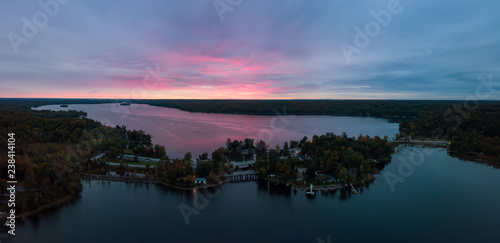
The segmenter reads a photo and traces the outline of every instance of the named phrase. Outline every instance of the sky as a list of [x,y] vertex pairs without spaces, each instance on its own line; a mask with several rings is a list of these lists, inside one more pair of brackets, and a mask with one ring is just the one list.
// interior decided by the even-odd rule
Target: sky
[[500,1],[440,0],[431,1],[417,0],[289,0],[191,0],[187,1],[169,0],[118,1],[104,0],[47,0],[33,1],[1,0],[0,5],[0,97],[33,98],[100,98],[123,99],[463,99],[474,97],[500,100],[500,26]]

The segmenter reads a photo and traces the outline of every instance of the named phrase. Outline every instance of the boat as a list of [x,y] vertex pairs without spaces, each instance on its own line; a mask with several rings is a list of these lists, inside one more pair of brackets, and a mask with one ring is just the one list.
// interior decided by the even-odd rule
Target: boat
[[306,191],[306,195],[313,196],[315,195],[315,192],[313,190],[313,186],[314,185],[310,184],[310,190],[308,191]]
[[352,184],[353,183],[350,183],[352,190],[351,188],[351,192],[355,194],[359,194],[359,193],[354,187]]
[[61,104],[60,107],[68,107],[68,105],[66,104]]
[[132,105],[128,102],[122,102],[119,104],[124,106],[127,105]]

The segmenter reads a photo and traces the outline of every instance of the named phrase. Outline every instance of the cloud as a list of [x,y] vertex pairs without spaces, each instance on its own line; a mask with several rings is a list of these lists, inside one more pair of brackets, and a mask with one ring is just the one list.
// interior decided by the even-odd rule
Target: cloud
[[[362,29],[375,18],[369,12],[385,10],[389,0],[367,1],[328,1],[324,0],[278,1],[245,1],[230,12],[225,12],[224,21],[220,20],[211,2],[165,1],[116,2],[112,1],[71,1],[61,6],[57,14],[26,43],[20,44],[18,53],[14,52],[7,36],[11,32],[22,36],[23,16],[31,20],[35,12],[42,11],[37,2],[0,1],[0,69],[1,97],[77,97],[114,98],[129,97],[140,89],[146,90],[142,98],[223,98],[269,99],[292,98],[327,99],[343,98],[444,99],[460,99],[473,94],[478,83],[477,76],[492,73],[494,78],[500,74],[500,32],[496,31],[500,25],[496,12],[500,3],[492,0],[478,2],[464,1],[401,1],[402,13],[392,15],[391,20],[369,44],[347,62],[340,48],[341,43],[354,44],[355,27]],[[152,69],[160,81],[151,76]]]

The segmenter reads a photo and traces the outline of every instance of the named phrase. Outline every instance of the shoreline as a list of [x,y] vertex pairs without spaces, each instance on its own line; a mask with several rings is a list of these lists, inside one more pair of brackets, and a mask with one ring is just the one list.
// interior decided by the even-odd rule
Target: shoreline
[[426,147],[437,148],[445,148],[450,156],[463,160],[487,165],[492,166],[496,168],[500,168],[500,162],[495,160],[495,156],[482,154],[477,152],[467,153],[463,153],[456,150],[451,150],[447,147],[450,141],[444,140],[431,140],[434,138],[422,138],[426,140],[408,141],[409,142],[400,141],[391,141],[396,146],[408,144],[413,145],[418,145]]
[[58,200],[53,202],[49,204],[40,206],[38,209],[31,211],[22,213],[22,214],[16,216],[15,218],[17,219],[25,217],[32,216],[36,214],[40,213],[47,210],[61,205],[72,200],[80,198],[79,197],[79,193],[74,193],[76,194],[71,194]]
[[481,154],[476,152],[472,153],[466,153],[468,154],[458,152],[458,151],[447,150],[448,154],[452,157],[467,161],[491,166],[496,168],[500,168],[500,162],[496,161],[495,162],[494,156]]
[[82,174],[82,180],[88,179],[89,180],[103,180],[107,181],[126,182],[138,183],[153,184],[163,185],[175,189],[187,191],[195,189],[201,189],[214,187],[218,187],[229,182],[227,181],[223,181],[217,184],[212,184],[200,185],[193,187],[182,187],[171,185],[165,182],[160,178],[152,178],[148,179],[142,178],[137,178],[122,176],[96,175],[98,174]]

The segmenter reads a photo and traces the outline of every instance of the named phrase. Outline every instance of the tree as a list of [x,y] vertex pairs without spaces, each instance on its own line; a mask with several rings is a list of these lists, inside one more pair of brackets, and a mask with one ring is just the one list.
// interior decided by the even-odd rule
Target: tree
[[246,138],[244,141],[244,146],[242,146],[246,149],[252,148],[254,143],[254,139]]
[[200,155],[199,154],[199,159],[202,160],[208,160],[208,153],[206,152],[204,153]]
[[192,154],[189,152],[187,152],[184,157],[184,160],[187,161],[191,161],[192,157]]
[[256,146],[256,153],[257,155],[261,155],[265,152],[266,152],[268,147],[264,141],[262,140],[260,140],[260,141],[256,143],[255,148]]
[[156,144],[154,147],[154,154],[155,158],[160,158],[165,156],[166,154],[166,150],[164,146],[162,145]]
[[327,161],[326,172],[329,173],[333,173],[337,170],[338,166],[338,163],[334,156],[330,157]]
[[270,150],[269,153],[269,167],[268,171],[271,172],[275,172],[276,170],[277,163],[279,162],[279,152],[276,150]]
[[343,167],[342,167],[339,172],[338,175],[339,179],[341,183],[349,183],[351,182],[351,178],[350,173],[347,168]]
[[299,146],[300,146],[304,145],[307,141],[308,137],[307,139],[307,136],[304,136],[302,140],[300,142]]
[[209,174],[211,171],[211,164],[207,161],[201,161],[197,163],[196,170],[196,176],[200,178],[206,178]]
[[307,179],[310,180],[314,179],[314,178],[316,175],[316,169],[312,164],[308,166],[306,171]]
[[268,159],[267,152],[265,151],[261,154],[256,156],[256,160],[254,166],[255,170],[258,171],[260,169],[265,169],[267,172],[268,168]]
[[212,155],[212,160],[213,170],[214,172],[218,172],[220,168],[221,165],[225,164],[226,160],[225,156],[225,152],[224,148],[221,147],[213,152]]

